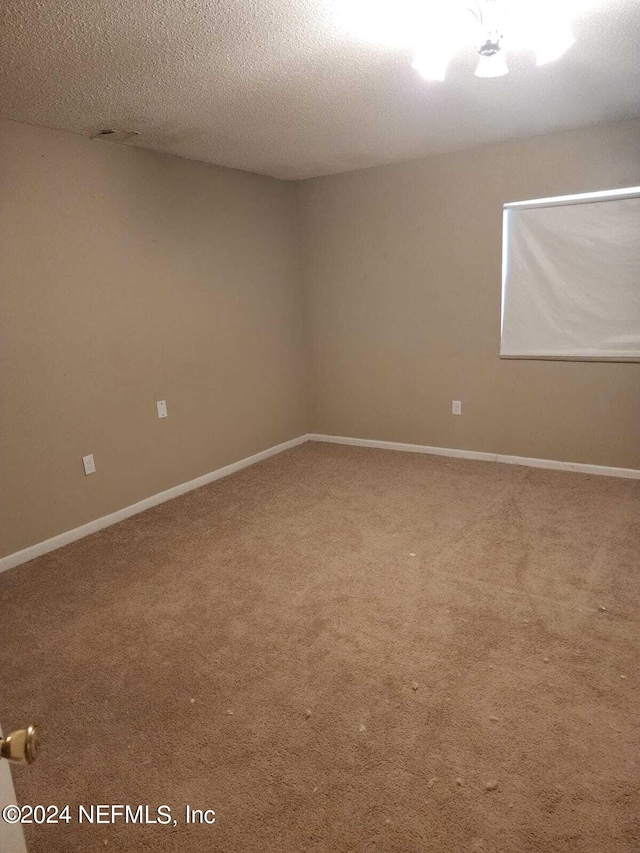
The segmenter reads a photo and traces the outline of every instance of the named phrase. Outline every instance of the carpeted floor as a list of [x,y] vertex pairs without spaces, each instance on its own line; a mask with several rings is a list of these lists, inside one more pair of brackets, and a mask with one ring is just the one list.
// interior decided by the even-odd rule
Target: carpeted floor
[[[13,772],[21,802],[71,804],[72,824],[26,828],[30,853],[87,853],[100,850],[246,853],[492,851],[499,853],[629,853],[640,848],[640,482],[454,459],[308,443],[0,576],[0,640],[3,729],[38,721],[44,732],[43,753],[34,767]],[[169,804],[178,826],[77,825],[77,804]],[[184,805],[216,809],[215,826],[185,826]]]

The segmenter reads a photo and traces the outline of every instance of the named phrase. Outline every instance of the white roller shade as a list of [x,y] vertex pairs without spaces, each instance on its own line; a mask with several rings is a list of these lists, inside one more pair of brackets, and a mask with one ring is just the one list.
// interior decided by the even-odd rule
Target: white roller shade
[[630,190],[505,205],[503,239],[503,289],[501,357],[640,360],[640,188]]

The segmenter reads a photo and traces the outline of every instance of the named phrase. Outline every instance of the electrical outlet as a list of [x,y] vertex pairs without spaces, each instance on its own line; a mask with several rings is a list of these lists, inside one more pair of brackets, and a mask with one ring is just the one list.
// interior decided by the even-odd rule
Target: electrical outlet
[[166,418],[168,414],[167,409],[167,404],[165,400],[160,400],[162,401],[157,401],[157,408],[158,418]]
[[462,404],[461,401],[457,400],[452,400],[452,414],[455,415],[461,415]]
[[85,474],[86,475],[94,474],[96,470],[94,458],[92,454],[90,454],[83,457],[83,463]]

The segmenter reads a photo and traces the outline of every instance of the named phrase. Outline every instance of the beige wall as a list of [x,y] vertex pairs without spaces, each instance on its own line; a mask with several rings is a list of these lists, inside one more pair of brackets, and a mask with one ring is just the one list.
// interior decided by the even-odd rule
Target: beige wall
[[[501,208],[505,201],[640,184],[640,121],[510,143],[293,184],[16,123],[0,122],[0,557],[308,431],[640,468],[640,365],[499,360]],[[85,478],[80,457],[94,453],[98,473]],[[167,398],[170,417],[158,421],[154,403]],[[463,416],[450,415],[451,399],[463,400]]]
[[[640,122],[636,121],[520,141],[306,181],[300,184],[302,255],[312,347],[315,398],[314,431],[326,433],[624,467],[640,468],[640,364],[508,361],[498,359],[500,325],[502,204],[511,201],[640,184]],[[451,399],[463,400],[463,416],[451,416]]]
[[[305,432],[309,426],[305,385],[306,355],[302,329],[295,188],[292,184],[39,128],[6,122],[0,124],[0,557]],[[93,452],[98,473],[85,478],[80,457]],[[166,398],[170,417],[158,421],[154,402]]]

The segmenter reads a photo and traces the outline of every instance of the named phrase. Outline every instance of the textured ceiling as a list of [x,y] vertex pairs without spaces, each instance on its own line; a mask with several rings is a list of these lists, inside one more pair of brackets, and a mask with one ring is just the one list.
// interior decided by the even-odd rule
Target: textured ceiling
[[602,0],[573,23],[577,44],[559,60],[538,70],[529,52],[508,56],[512,73],[501,79],[474,78],[475,57],[471,48],[456,55],[445,83],[426,83],[411,69],[410,52],[364,43],[340,30],[331,0],[33,0],[0,0],[0,116],[89,135],[106,126],[140,132],[129,144],[282,178],[298,179],[408,159],[489,142],[640,116],[640,2],[636,0]]

